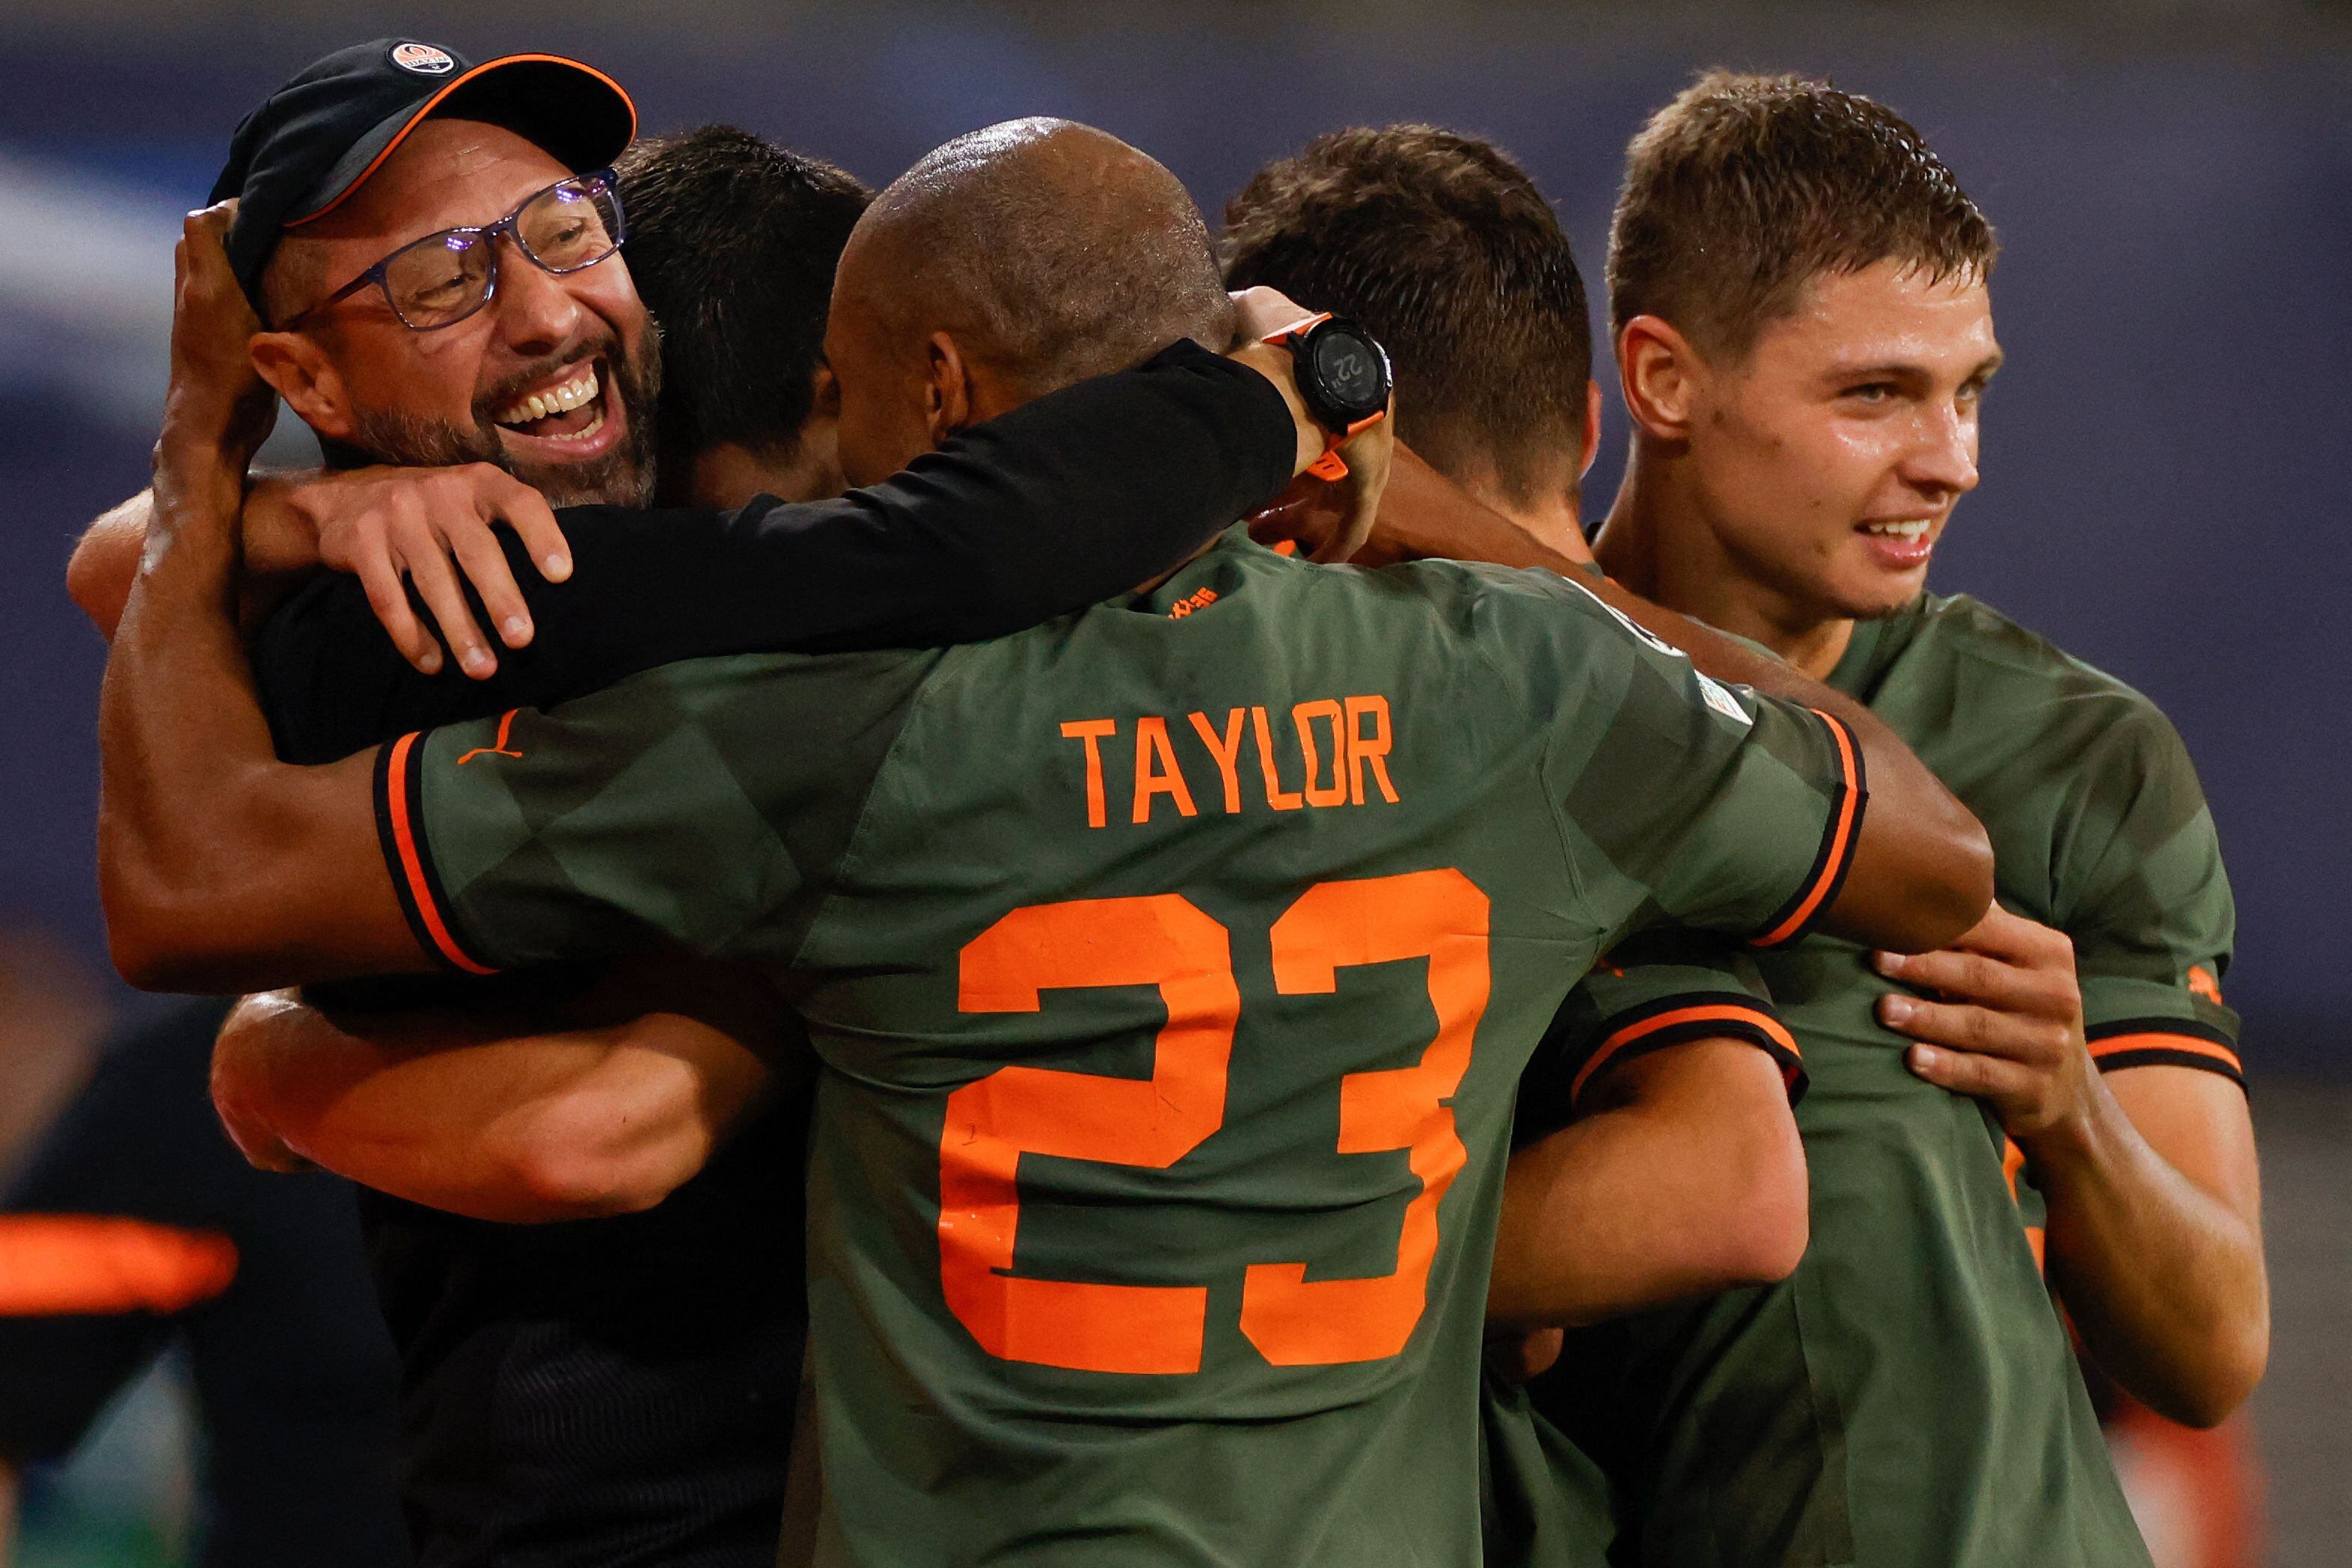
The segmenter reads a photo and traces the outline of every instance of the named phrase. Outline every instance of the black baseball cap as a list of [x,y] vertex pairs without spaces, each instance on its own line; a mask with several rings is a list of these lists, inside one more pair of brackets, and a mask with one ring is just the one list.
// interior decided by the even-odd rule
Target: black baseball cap
[[366,181],[420,121],[436,113],[491,122],[525,137],[577,174],[612,163],[635,134],[636,112],[626,92],[611,78],[580,62],[550,54],[516,54],[474,65],[457,51],[418,40],[384,38],[346,47],[316,61],[279,87],[240,123],[208,201],[240,198],[226,246],[235,274],[257,310],[261,309],[261,274],[282,233],[325,216]]

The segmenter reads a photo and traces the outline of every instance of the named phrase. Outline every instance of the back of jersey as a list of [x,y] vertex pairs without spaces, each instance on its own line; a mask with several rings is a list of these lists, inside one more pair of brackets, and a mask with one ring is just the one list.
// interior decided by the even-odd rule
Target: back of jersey
[[1433,563],[1374,574],[1305,565],[1258,549],[1237,530],[1154,592],[992,644],[943,653],[723,660],[668,668],[512,728],[442,731],[387,771],[385,797],[410,803],[412,889],[470,963],[530,962],[665,936],[762,963],[788,985],[825,1066],[811,1152],[811,1309],[833,1560],[868,1563],[1475,1564],[1478,1554],[1476,1357],[1514,1085],[1567,989],[1621,931],[1652,918],[1785,938],[1832,895],[1861,810],[1852,740],[1818,715],[1726,690],[1561,579]]
[[[803,1004],[829,1065],[813,1169],[813,1309],[830,1491],[854,1562],[1474,1563],[1477,1554],[1475,1371],[1513,1084],[1566,989],[1652,897],[1644,829],[1677,816],[1653,797],[1721,782],[1643,776],[1735,759],[1747,720],[1707,710],[1686,664],[1643,647],[1577,590],[1436,566],[1376,575],[1309,568],[1234,541],[1148,595],[1043,632],[950,655],[915,699],[795,966],[816,981]],[[1790,843],[1743,888],[1717,864],[1707,897],[1750,931],[1791,897],[1822,843],[1828,790],[1771,765],[1738,811]]]

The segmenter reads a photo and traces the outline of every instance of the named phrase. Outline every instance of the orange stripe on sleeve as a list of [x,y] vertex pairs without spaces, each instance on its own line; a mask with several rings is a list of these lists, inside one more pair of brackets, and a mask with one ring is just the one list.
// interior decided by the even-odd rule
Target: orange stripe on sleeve
[[1862,803],[1857,754],[1854,742],[1845,725],[1828,713],[1810,709],[1822,718],[1832,734],[1838,752],[1842,780],[1837,816],[1829,838],[1829,848],[1815,880],[1790,914],[1771,930],[1753,940],[1753,946],[1770,946],[1781,943],[1804,929],[1832,889],[1839,885],[1853,849],[1853,840]]
[[147,1312],[165,1314],[180,1312],[226,1291],[235,1276],[239,1259],[234,1243],[218,1232],[190,1230],[128,1218],[61,1215],[0,1215],[0,1317],[39,1317]]
[[439,953],[456,967],[471,973],[488,974],[496,971],[471,959],[457,944],[438,908],[418,849],[408,808],[408,781],[413,748],[418,735],[413,731],[394,742],[388,763],[388,790],[386,802],[403,874],[420,917]]
[[1673,1009],[1641,1019],[1615,1032],[1607,1037],[1572,1080],[1569,1095],[1571,1104],[1597,1071],[1626,1047],[1662,1030],[1708,1023],[1737,1023],[1758,1028],[1793,1057],[1802,1058],[1796,1040],[1784,1026],[1769,1013],[1732,1004],[1715,1004]]
[[2095,1060],[2129,1052],[2150,1050],[2181,1053],[2209,1058],[2227,1065],[2232,1071],[2242,1072],[2242,1065],[2237,1054],[2230,1048],[2197,1036],[2153,1031],[2114,1036],[2090,1041],[2089,1050]]

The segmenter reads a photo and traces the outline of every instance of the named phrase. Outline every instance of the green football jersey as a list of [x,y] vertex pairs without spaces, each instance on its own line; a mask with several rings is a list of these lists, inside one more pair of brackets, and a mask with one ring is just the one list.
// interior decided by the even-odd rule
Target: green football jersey
[[1464,1564],[1479,1554],[1477,1382],[1484,1300],[1517,1080],[1571,984],[1631,927],[1665,921],[1741,933],[1793,934],[1843,871],[1863,802],[1852,735],[1819,714],[1720,688],[1564,579],[1432,563],[1376,573],[1306,565],[1256,547],[1237,529],[1159,588],[992,644],[913,654],[739,658],[665,668],[558,710],[415,736],[385,748],[378,772],[385,847],[423,939],[456,964],[506,968],[668,942],[757,964],[795,1002],[824,1065],[810,1159],[811,1335],[826,1489],[824,1559],[864,1563]]
[[[1798,1110],[1812,1184],[1811,1247],[1790,1281],[1584,1331],[1533,1400],[1623,1487],[1622,1561],[1659,1568],[1761,1563],[1918,1568],[2012,1568],[2021,1563],[2146,1568],[2148,1558],[2115,1478],[2064,1331],[2040,1275],[2041,1203],[1990,1110],[1918,1080],[1903,1064],[1904,1039],[1875,1023],[1875,998],[1892,988],[1856,946],[1817,935],[1757,962],[1803,1053],[1811,1090]],[[2179,1064],[2239,1076],[2235,1023],[2218,989],[2232,945],[2233,910],[2210,815],[2180,739],[2147,700],[1969,599],[1929,595],[1896,616],[1860,626],[1831,683],[1870,704],[1981,818],[1996,850],[1999,897],[2010,909],[2067,932],[2074,943],[2092,1050],[2103,1068]],[[1498,1558],[1560,1568],[1585,1561],[1573,1541],[1532,1546],[1514,1538]],[[1571,1053],[1616,1025],[1592,1005]],[[1530,1094],[1527,1110],[1558,1125],[1565,1108]],[[1674,1006],[1671,973],[1652,971],[1657,1006]],[[1586,1478],[1570,1472],[1565,1491],[1590,1497]]]

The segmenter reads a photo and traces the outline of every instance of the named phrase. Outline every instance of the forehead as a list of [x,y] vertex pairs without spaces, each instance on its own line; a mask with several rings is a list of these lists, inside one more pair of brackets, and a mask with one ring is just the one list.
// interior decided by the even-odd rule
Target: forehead
[[1896,260],[1882,260],[1859,270],[1821,273],[1804,283],[1792,312],[1768,323],[1758,336],[1755,353],[1759,368],[1771,361],[1809,365],[1851,363],[1973,366],[1998,353],[1988,288],[1981,275],[1967,274],[1933,280],[1918,267]]
[[535,192],[567,177],[572,172],[543,150],[513,132],[478,121],[435,117],[416,126],[360,189],[325,216],[293,232],[339,247],[381,252],[412,239],[451,227],[483,226],[499,220]]

